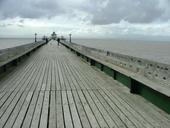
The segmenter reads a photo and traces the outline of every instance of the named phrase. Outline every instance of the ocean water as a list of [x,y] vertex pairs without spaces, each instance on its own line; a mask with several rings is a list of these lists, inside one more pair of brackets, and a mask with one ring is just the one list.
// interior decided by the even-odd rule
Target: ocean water
[[73,39],[73,42],[79,44],[95,48],[102,49],[109,51],[116,52],[114,53],[119,53],[136,57],[144,58],[150,60],[162,63],[169,64],[170,64],[170,41],[157,41],[141,40],[115,39]]
[[[143,40],[117,39],[73,39],[72,41],[75,43],[91,47],[105,50],[132,56],[137,57],[143,58],[154,61],[167,64],[170,64],[170,41],[153,41]],[[0,38],[0,49],[4,49],[13,47],[34,42],[34,38]]]
[[4,49],[13,47],[26,44],[31,43],[35,42],[34,41],[34,39],[32,38],[0,38],[0,49]]

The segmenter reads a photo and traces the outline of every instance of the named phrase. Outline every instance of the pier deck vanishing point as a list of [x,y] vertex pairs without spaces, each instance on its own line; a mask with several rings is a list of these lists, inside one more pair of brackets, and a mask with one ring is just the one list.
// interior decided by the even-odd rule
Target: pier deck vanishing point
[[22,63],[13,71],[0,81],[0,128],[4,127],[8,128],[12,127],[17,128],[21,127],[28,128],[30,127],[35,128],[39,127],[42,128],[74,128],[72,127],[79,128],[122,128],[170,128],[170,116],[140,96],[129,93],[129,89],[121,84],[113,80],[112,78],[89,65],[63,46],[57,46],[56,42],[52,41],[43,46],[33,53],[26,61]]

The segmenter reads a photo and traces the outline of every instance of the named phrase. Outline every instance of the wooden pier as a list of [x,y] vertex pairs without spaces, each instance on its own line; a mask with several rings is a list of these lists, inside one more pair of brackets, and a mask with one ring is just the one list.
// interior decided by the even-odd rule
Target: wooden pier
[[57,42],[52,41],[38,49],[25,61],[16,67],[17,68],[0,81],[0,128],[21,128],[19,127],[28,128],[92,128],[164,128],[170,128],[170,116],[166,113],[140,96],[138,95],[130,94],[129,89],[96,68],[91,66],[61,45],[57,47]]

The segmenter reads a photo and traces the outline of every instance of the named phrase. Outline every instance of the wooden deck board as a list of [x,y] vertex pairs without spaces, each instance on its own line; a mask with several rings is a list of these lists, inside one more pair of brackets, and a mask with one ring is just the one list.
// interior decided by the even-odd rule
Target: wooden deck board
[[25,118],[23,122],[23,126],[26,128],[29,128],[31,124],[32,119],[35,109],[39,94],[39,91],[35,91],[31,102],[26,115],[25,114]]
[[[23,90],[30,84],[28,84],[33,76],[35,76],[33,74],[35,70],[33,70],[30,75],[29,73],[25,75],[27,75],[27,77],[25,77],[26,79],[23,78],[21,82],[20,80],[19,84],[18,82],[16,83],[20,85],[16,86],[16,88],[13,88],[16,90],[9,90],[11,91],[7,92],[7,97],[10,93],[11,94],[3,105],[0,110],[0,115],[2,115],[5,110],[6,110],[9,105],[10,107],[11,102],[15,102],[15,100],[14,100],[16,95],[21,94],[19,93],[24,91]],[[1,102],[3,102],[2,100]]]
[[39,127],[39,124],[41,116],[41,110],[43,106],[42,107],[43,101],[43,100],[45,93],[42,91],[40,91],[40,92],[37,103],[36,102],[36,107],[34,113],[32,117],[31,128],[35,128]]
[[55,91],[51,91],[50,96],[50,105],[49,118],[49,127],[52,128],[56,128],[57,124],[56,126],[56,112],[55,114],[56,110],[56,100],[55,93],[56,95]]
[[62,105],[61,92],[62,91],[56,91],[56,110],[57,122],[56,120],[57,124],[57,128],[64,128],[65,127],[64,122],[63,108]]
[[40,123],[39,127],[42,128],[46,128],[48,123],[48,114],[49,110],[48,112],[49,102],[49,91],[45,91],[44,99],[43,103],[41,116]]
[[13,71],[4,78],[0,79],[0,128],[20,127],[29,128],[38,128],[36,127],[45,128],[69,128],[73,127],[78,128],[84,127],[85,128],[128,128],[151,128],[155,127],[166,128],[170,126],[170,116],[155,106],[139,96],[130,94],[126,87],[115,81],[108,76],[87,64],[63,46],[57,46],[57,42],[51,41],[50,43],[42,47],[28,58],[25,62],[20,65]]
[[71,91],[67,91],[68,99],[70,107],[72,118],[74,127],[77,128],[81,128],[82,127],[78,112],[76,108],[76,106],[73,98],[72,93]]

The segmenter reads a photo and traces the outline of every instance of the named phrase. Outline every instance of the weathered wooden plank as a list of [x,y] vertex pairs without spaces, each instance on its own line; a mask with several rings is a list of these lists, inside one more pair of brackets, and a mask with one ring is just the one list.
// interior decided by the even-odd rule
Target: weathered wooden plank
[[41,117],[40,122],[40,126],[38,127],[43,128],[47,128],[48,116],[48,114],[49,110],[48,112],[49,102],[49,91],[45,91],[45,94],[43,103]]
[[49,65],[49,60],[47,60],[46,64],[47,62],[47,64],[44,74],[43,80],[41,81],[43,81],[42,84],[41,90],[44,91],[46,90],[47,84],[48,75]]
[[41,90],[41,89],[43,85],[43,80],[46,72],[44,71],[46,71],[47,63],[47,59],[45,59],[44,64],[44,68],[42,69],[42,73],[37,86],[36,89],[37,91]]
[[[100,82],[97,84],[92,84],[92,82],[97,80],[98,79],[93,77],[97,77],[95,76],[97,75],[92,75],[91,72],[94,72],[92,68],[90,67],[88,66],[90,65],[85,65],[85,63],[81,63],[83,62],[79,63],[78,63],[75,68],[74,64],[75,66],[74,62],[72,65],[74,72],[75,72],[79,75],[77,76],[82,76],[79,78],[82,78],[82,81],[87,84],[85,85],[89,87],[88,88],[96,90],[97,89],[99,89],[98,84],[100,84]],[[86,68],[87,69],[84,68],[85,66]],[[86,72],[83,71],[86,70]],[[93,79],[91,78],[95,78]]]
[[141,123],[137,120],[137,118],[132,115],[133,114],[129,112],[128,109],[127,109],[124,107],[125,105],[122,106],[116,99],[113,98],[115,97],[110,98],[111,96],[110,95],[105,93],[105,95],[103,91],[99,91],[109,103],[113,105],[113,102],[117,107],[118,105],[118,107],[121,111],[123,114],[127,116],[129,120],[132,120],[130,121],[134,123],[133,124],[137,127],[142,127],[140,128],[145,127],[142,123],[141,125],[142,121]]
[[113,110],[111,111],[115,110],[114,111],[118,116],[127,126],[128,127],[136,127],[135,124],[132,123],[134,123],[133,120],[129,119],[128,116],[127,116],[123,113],[119,107],[121,106],[117,106],[114,102],[112,102],[103,92],[101,96],[99,93],[98,97],[99,95],[101,97],[102,96],[105,100],[107,103],[107,104],[111,105],[110,106]]
[[[120,99],[124,99],[124,101],[128,101],[126,103],[130,105],[128,106],[132,106],[132,113],[135,109],[136,107],[136,112],[139,113],[138,115],[142,116],[137,118],[141,119],[139,120],[142,121],[141,117],[149,123],[156,127],[160,127],[159,126],[158,122],[163,119],[163,125],[161,122],[161,127],[168,127],[164,124],[166,124],[165,121],[166,120],[164,116],[162,118],[158,118],[162,115],[158,114],[160,116],[154,115],[154,116],[151,114],[155,114],[159,111],[155,111],[153,108],[156,106],[152,106],[152,109],[151,106],[152,104],[146,102],[146,99],[144,102],[141,101],[145,100],[141,97],[136,95],[131,95],[127,90],[129,89],[125,88],[121,85],[116,82],[115,82],[114,86],[113,83],[113,79],[112,79],[109,77],[107,77],[103,74],[98,74],[103,78],[105,78],[105,81],[111,85],[115,87],[113,88],[115,89],[110,90],[109,88],[103,88],[104,90],[106,89],[110,91],[115,94],[117,94],[114,96],[118,96],[122,98]],[[158,121],[153,120],[153,118],[156,118],[155,117],[160,119],[156,119]],[[137,98],[137,100],[135,101],[132,99]],[[145,106],[147,106],[147,109],[145,109]],[[153,113],[150,111],[154,111]],[[139,101],[140,98],[140,102]],[[142,102],[142,105],[141,103]]]
[[64,68],[63,63],[60,63],[60,66],[63,78],[66,91],[67,90],[71,90],[69,80],[68,82],[68,77],[67,73],[66,73]]
[[98,123],[99,123],[100,127],[104,128],[109,127],[104,119],[101,114],[94,102],[91,98],[88,92],[89,91],[83,91],[84,94],[90,107],[91,108]]
[[43,66],[43,61],[45,60],[41,59],[40,62],[41,63],[36,63],[35,67],[34,68],[36,69],[36,73],[34,73],[34,75],[32,79],[31,78],[32,81],[30,83],[31,87],[29,90],[29,88],[26,90],[24,91],[35,91],[35,87],[36,88],[41,75],[42,70]]
[[41,115],[41,111],[44,97],[44,92],[40,91],[40,92],[36,106],[35,110],[31,124],[31,128],[37,128],[39,125]]
[[23,71],[25,71],[26,73],[27,69],[29,69],[32,65],[32,63],[28,61],[26,61],[26,62],[22,64],[22,65],[17,67],[15,70],[10,73],[4,78],[0,81],[0,86],[1,84],[0,88],[0,92],[2,92],[6,89],[10,87],[7,85],[11,84],[11,83],[16,81],[19,76],[22,76]]
[[62,101],[61,97],[62,99],[61,95],[61,91],[56,91],[56,108],[57,112],[56,110],[57,124],[57,128],[64,128],[65,127],[64,122],[63,108],[62,105]]
[[[95,79],[98,80],[100,80],[100,78]],[[105,88],[107,84],[105,84],[104,87]],[[97,76],[95,75],[93,74],[93,76]],[[98,82],[101,83],[101,81]],[[89,74],[88,76],[90,76]],[[101,87],[100,85],[99,87]],[[91,79],[91,81],[92,81],[92,80]],[[102,84],[102,86],[103,86],[103,85]]]
[[[102,126],[105,125],[103,126],[107,125],[104,120],[102,121],[101,122],[100,118],[98,122],[102,123],[100,125]],[[94,112],[95,114],[97,113],[97,109],[92,109],[96,112]],[[101,116],[97,115],[96,116],[96,118],[99,118]],[[114,125],[110,125],[113,127],[115,127],[115,123]],[[85,86],[85,84],[87,83],[83,82],[84,86]],[[90,106],[92,103],[89,103]],[[110,122],[113,122],[111,119]],[[82,81],[82,76],[81,79]],[[86,92],[85,90],[84,92]]]
[[30,104],[27,112],[25,116],[25,118],[23,122],[23,126],[26,128],[29,128],[30,126],[33,115],[33,114],[36,104],[39,94],[39,92],[38,91],[34,91],[36,89],[37,86],[42,72],[43,64],[44,59],[41,59],[42,63],[40,65],[38,64],[39,65],[38,68],[37,73],[34,75],[36,76],[34,82],[33,80],[32,87],[30,89],[31,93],[33,91],[35,92],[34,93],[32,100]]
[[69,107],[69,103],[68,103],[66,91],[62,91],[62,101],[63,109],[64,117],[65,127],[68,128],[73,128],[72,120],[71,113]]
[[[111,94],[113,95],[110,95],[112,98],[113,99],[115,99],[113,100],[119,102],[122,107],[123,105],[125,109],[130,112],[130,114],[134,116],[135,119],[139,119],[137,120],[141,122],[139,123],[141,123],[145,126],[143,127],[151,128],[149,127],[154,127],[152,124],[150,124],[149,118],[145,117],[142,116],[139,112],[140,111],[135,111],[134,108],[133,108],[130,106],[119,97],[116,95],[114,95],[116,94],[112,92]],[[154,125],[155,125],[155,127],[159,127],[161,126],[157,125],[156,121]],[[106,91],[106,92],[109,96],[109,94],[111,92]],[[147,118],[147,120],[144,119]],[[132,117],[131,119],[133,119]]]
[[103,73],[101,73],[88,65],[72,54],[62,46],[58,47],[56,44],[50,43],[38,51],[34,56],[29,59],[28,63],[24,63],[15,73],[10,75],[1,82],[3,86],[0,90],[0,113],[2,118],[0,118],[0,127],[23,127],[27,128],[32,127],[57,127],[61,128],[68,127],[88,127],[119,127],[123,128],[130,127],[159,127],[167,128],[170,124],[170,120],[169,116],[161,111],[138,96],[133,96],[128,93],[125,88],[119,85],[113,80]]
[[54,60],[52,60],[51,64],[52,62],[51,75],[51,89],[52,91],[56,90],[56,84],[55,86],[56,82],[56,78],[55,80],[56,76],[55,68],[54,61]]
[[[125,126],[119,121],[121,120],[115,117],[114,119],[117,120],[114,122],[120,122],[117,124],[119,127],[122,126],[120,127]],[[126,123],[130,123],[130,126],[129,124],[127,125],[132,127],[132,126],[136,127],[131,123],[133,122],[129,122],[132,120],[130,120]],[[115,105],[115,108],[113,109],[117,108],[117,110],[115,111],[119,110],[120,112],[119,107],[118,109]],[[89,80],[85,82],[92,81],[96,81],[92,79],[93,80]],[[119,112],[119,116],[118,114],[119,118],[121,113],[123,115],[123,113]],[[121,116],[123,117],[127,118],[125,116]],[[93,84],[92,82],[91,84]],[[89,78],[88,77],[88,79],[89,79]],[[112,109],[112,111],[113,111],[113,110]],[[127,119],[126,118],[126,120],[127,120]]]
[[[121,95],[116,91],[117,92],[113,92],[117,94],[116,95],[120,96],[124,101],[125,102],[130,105],[133,109],[134,110],[138,112],[139,114],[140,112],[141,117],[142,117],[148,122],[154,126],[157,127],[166,127],[164,128],[168,127],[169,124],[166,123],[167,120],[166,117],[162,116],[159,114],[156,113],[158,112],[154,110],[150,107],[148,107],[152,105],[150,104],[151,105],[146,105],[146,101],[142,102],[142,98],[140,97],[138,97],[138,99],[135,98],[137,96],[129,96],[132,94],[125,94],[124,92],[123,96],[124,94],[123,98],[122,95]],[[160,123],[163,121],[165,123]],[[139,98],[140,98],[140,102],[139,103]],[[134,98],[136,99],[135,101]]]
[[38,83],[42,81],[40,79],[43,73],[44,63],[44,59],[43,59],[41,64],[37,67],[38,69],[36,76],[36,79],[35,79],[31,88],[30,91],[36,91],[36,90],[38,86],[36,86],[40,84]]
[[61,88],[59,89],[64,90],[66,90],[64,81],[61,69],[60,64],[58,61],[57,65],[58,63],[57,67],[58,65],[58,72],[59,76],[60,86]]
[[63,61],[63,66],[65,73],[65,78],[66,76],[70,87],[68,88],[71,90],[75,90],[76,88],[73,83],[72,80],[71,76],[72,78],[72,73],[71,75],[68,69],[67,70],[67,65],[64,63],[67,63],[66,59],[63,59],[66,61]]
[[49,118],[49,128],[56,128],[57,126],[56,121],[57,123],[56,114],[56,96],[54,95],[56,95],[55,91],[51,91],[50,96],[50,105]]
[[71,113],[73,122],[74,128],[81,128],[82,127],[80,119],[77,111],[75,103],[73,98],[72,93],[71,91],[67,91],[68,99]]
[[[2,117],[0,119],[0,128],[1,128],[6,124],[7,120],[13,111],[13,110],[15,107],[17,103],[20,98],[20,96],[21,98],[23,93],[21,91],[20,93],[17,93],[16,97],[15,95],[15,98],[8,108],[4,113]],[[24,97],[23,96],[23,98],[24,98]]]
[[[86,70],[86,71],[85,73],[83,69],[82,71],[83,67],[82,66],[82,70],[79,66],[79,65],[75,67],[74,66],[73,64],[72,67],[72,68],[77,75],[78,76],[82,76],[78,78],[81,79],[82,82],[85,83],[87,89],[99,89],[97,85],[95,84],[91,84],[92,80],[93,79],[90,79],[94,77],[88,72],[89,69],[88,68],[84,70]],[[93,80],[96,81],[96,79]],[[88,77],[88,81],[87,79]]]
[[56,90],[61,90],[60,79],[59,75],[58,64],[57,59],[59,58],[56,58],[54,65],[55,71],[54,69],[55,73],[55,80],[56,84],[55,82],[56,86]]
[[[112,119],[111,120],[107,113],[103,108],[103,110],[101,109],[102,107],[100,104],[100,108],[103,112],[103,114],[107,120],[107,124],[108,123],[110,127],[116,127],[116,125]],[[84,79],[81,80],[85,82],[82,83],[87,84],[88,83],[89,85],[89,80],[84,81]],[[119,126],[124,127],[122,126],[126,127],[121,123],[119,125]],[[80,78],[84,78],[84,76],[83,75],[79,75],[82,77]],[[81,72],[80,74],[82,74]],[[93,88],[93,87],[92,86],[92,88]],[[109,122],[109,120],[110,120],[110,121]],[[121,126],[121,124],[122,124],[122,125]]]
[[81,104],[82,103],[85,110],[88,118],[92,127],[99,127],[99,125],[94,115],[94,114],[91,109],[84,96],[82,92],[80,91],[78,91],[78,94],[81,100]]
[[76,105],[79,115],[80,119],[82,123],[82,126],[86,128],[90,128],[91,126],[88,118],[87,117],[86,113],[83,107],[83,105],[80,100],[78,96],[76,91],[72,91],[72,92]]
[[43,80],[45,72],[46,66],[47,66],[46,61],[46,59],[44,59],[43,65],[44,65],[42,69],[40,70],[42,70],[40,76],[40,77],[36,86],[36,90],[35,88],[36,91],[42,90],[41,89],[43,83]]
[[17,78],[19,78],[23,77],[23,73],[25,73],[31,70],[28,69],[32,69],[30,68],[34,67],[35,63],[38,63],[38,62],[35,58],[35,62],[34,61],[28,62],[29,63],[25,65],[27,66],[20,68],[22,69],[18,69],[20,70],[13,76],[15,77],[10,78],[10,75],[9,78],[7,76],[8,80],[5,84],[4,88],[0,90],[3,91],[5,90],[3,89],[9,90],[7,89],[11,89],[11,85],[13,89],[13,86],[15,88],[13,84],[11,83],[15,83],[16,80],[17,82]]
[[79,90],[81,89],[73,75],[68,66],[65,64],[65,67],[67,71],[68,76],[69,75],[68,79],[69,78],[68,80],[70,81],[70,84],[72,91],[73,89],[76,90],[74,89]]
[[5,90],[4,92],[0,92],[0,101],[1,99],[6,93]]
[[[25,90],[25,88],[29,86],[29,83],[32,76],[33,76],[33,73],[35,72],[35,69],[33,69],[33,65],[35,65],[33,64],[33,65],[32,64],[30,68],[32,68],[33,71],[31,72],[31,70],[27,70],[28,72],[25,72],[25,75],[21,74],[23,77],[17,77],[20,78],[22,80],[18,81],[15,83],[16,84],[16,89],[14,87],[15,91],[12,92],[13,95],[17,94],[17,96],[13,96],[11,95],[10,97],[14,100],[12,101],[12,103],[10,104],[9,108],[6,110],[6,112],[4,113],[3,118],[2,118],[4,121],[3,122],[5,123],[5,119],[7,119],[10,113],[12,112],[12,115],[14,115],[13,113],[16,113],[16,115],[15,116],[12,116],[13,117],[17,116],[17,111],[18,111],[19,106],[21,106],[22,105],[22,101],[23,101],[24,97],[21,98],[22,100],[19,99],[21,94],[21,95],[23,90]],[[12,120],[16,118],[11,118],[11,115],[10,118],[9,118],[10,120],[9,120],[11,122]],[[5,103],[10,103],[9,97],[8,100],[7,100],[8,102]],[[26,93],[24,93],[25,95],[24,96],[27,94],[27,92]],[[7,104],[5,106],[7,107],[8,106]],[[11,91],[8,92],[11,93]],[[0,110],[3,110],[3,109],[0,109]],[[14,97],[15,99],[13,99]],[[15,110],[14,108],[16,108]],[[14,112],[12,112],[14,110]],[[20,90],[20,93],[19,90]],[[19,100],[19,103],[18,100]],[[15,105],[17,105],[15,106]],[[30,74],[31,73],[31,74]],[[21,86],[22,85],[22,86]],[[12,96],[12,97],[11,96]],[[18,102],[18,103],[17,102]],[[16,103],[17,103],[17,104]],[[18,106],[18,107],[17,106]],[[17,111],[16,110],[17,110]]]
[[[40,72],[38,70],[41,68],[39,67],[40,68],[36,71],[34,79],[31,79],[29,83],[30,87],[29,85],[29,88],[26,89],[29,89],[25,92],[27,92],[25,95],[25,96],[28,95],[26,99],[26,101],[24,97],[24,100],[22,96],[22,98],[20,98],[20,100],[15,107],[14,111],[13,112],[9,118],[7,123],[6,123],[5,127],[9,128],[10,126],[11,128],[16,118],[15,126],[16,124],[17,126],[15,127],[21,127],[22,122],[24,117],[25,117],[25,114],[29,105],[29,100],[31,100],[30,97],[31,99],[30,95],[32,94],[33,96],[33,92],[30,92],[28,91],[32,89],[30,88],[35,88],[33,84],[37,77],[39,77],[36,75]],[[21,105],[24,101],[25,100],[25,102],[24,105]],[[21,108],[22,106],[22,110]],[[18,114],[19,112],[19,116]],[[25,125],[24,127],[26,127]]]
[[23,120],[25,116],[25,114],[30,103],[33,93],[34,92],[29,92],[23,105],[21,110],[20,111],[20,112],[13,126],[13,128],[17,128],[21,127]]
[[13,102],[13,98],[14,99],[16,94],[20,91],[23,91],[25,89],[29,82],[32,76],[35,71],[35,69],[34,68],[30,75],[29,72],[27,75],[29,76],[28,79],[24,79],[20,82],[19,83],[19,84],[15,90],[16,91],[11,92],[13,93],[9,92],[8,93],[7,95],[11,93],[10,97],[8,98],[7,103],[6,101],[4,105],[3,103],[3,106],[0,110],[0,118],[4,112],[9,105],[12,100]]
[[[100,99],[97,98],[93,91],[88,91],[93,100],[97,106],[106,122],[109,126],[109,127],[113,128],[111,127],[117,127],[116,123],[115,121],[118,117],[117,118],[115,113],[113,113],[113,112],[108,106],[107,104]],[[119,123],[119,125],[121,128],[125,128],[126,126],[119,120],[116,122]]]
[[36,105],[39,95],[39,91],[35,91],[33,96],[32,100],[28,109],[28,111],[23,122],[23,124],[24,128],[29,128],[30,127],[33,116],[35,109]]
[[51,77],[52,69],[51,71],[52,65],[52,61],[50,57],[48,65],[47,79],[47,83],[46,90],[50,91],[51,89],[51,81],[52,83]]
[[19,85],[23,83],[24,81],[24,77],[29,75],[29,72],[24,72],[26,73],[22,75],[24,76],[18,78],[16,82],[17,83],[13,83],[12,82],[13,86],[10,90],[11,91],[7,90],[9,91],[5,90],[2,91],[6,92],[5,96],[0,100],[0,108],[2,106],[7,99],[12,93],[12,91],[15,91],[13,90],[17,91],[17,87],[19,90],[20,88],[19,89],[17,85]]
[[[83,90],[90,89],[90,87],[88,86],[84,86],[81,82],[82,78],[78,75],[80,74],[77,74],[77,73],[71,65],[68,65],[69,68],[71,73],[74,78],[73,81],[75,78],[76,82],[75,80],[74,82],[76,86],[77,87],[81,89]],[[78,87],[78,86],[79,86],[80,87]]]

